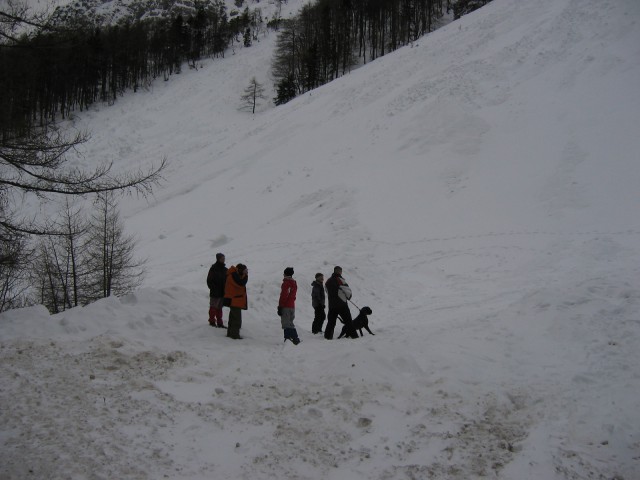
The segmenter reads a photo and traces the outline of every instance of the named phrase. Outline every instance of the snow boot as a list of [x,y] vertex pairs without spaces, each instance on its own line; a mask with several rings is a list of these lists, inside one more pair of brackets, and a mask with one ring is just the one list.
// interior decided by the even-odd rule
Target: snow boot
[[298,336],[297,332],[295,328],[285,328],[284,331],[284,343],[288,340],[290,340],[294,345],[298,345],[301,341]]

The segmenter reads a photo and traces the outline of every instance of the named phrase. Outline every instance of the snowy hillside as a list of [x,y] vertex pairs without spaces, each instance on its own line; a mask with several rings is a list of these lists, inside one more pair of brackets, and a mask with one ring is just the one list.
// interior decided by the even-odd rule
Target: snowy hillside
[[[252,77],[271,87],[268,70],[276,34],[264,34],[258,42],[118,101],[78,115],[68,127],[91,130],[92,139],[79,163],[115,162],[116,169],[147,165],[166,155],[171,164],[164,184],[149,201],[125,197],[121,204],[128,231],[138,236],[140,253],[148,258],[147,281],[137,293],[51,316],[40,306],[0,315],[0,479],[67,479],[496,479],[511,480],[598,479],[638,480],[640,468],[640,196],[637,189],[640,176],[640,3],[634,0],[495,0],[490,5],[332,83],[276,109],[267,101],[255,116],[240,110],[240,96]],[[311,334],[310,284],[317,270],[328,274],[339,264],[359,306],[370,305],[373,336],[329,341]],[[249,265],[249,308],[243,315],[242,341],[234,341],[207,324],[208,292],[203,281],[217,251],[225,252],[228,266],[240,262]],[[283,268],[294,266],[299,287],[296,316],[301,345],[284,344],[276,308]]]

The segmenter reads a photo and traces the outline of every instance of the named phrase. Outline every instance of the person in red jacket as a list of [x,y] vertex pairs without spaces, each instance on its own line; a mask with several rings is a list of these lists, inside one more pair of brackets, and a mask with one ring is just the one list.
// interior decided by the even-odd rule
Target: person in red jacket
[[284,341],[289,340],[295,345],[299,345],[300,341],[294,324],[295,312],[295,304],[297,289],[297,283],[292,277],[295,271],[291,266],[284,269],[284,274],[278,306],[278,314],[281,318],[281,323],[284,333]]

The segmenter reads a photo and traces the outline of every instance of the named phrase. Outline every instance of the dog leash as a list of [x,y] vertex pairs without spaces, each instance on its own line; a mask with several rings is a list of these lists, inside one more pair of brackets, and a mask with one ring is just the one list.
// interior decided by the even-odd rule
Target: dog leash
[[362,310],[350,299],[349,298],[349,302],[353,304],[360,312]]

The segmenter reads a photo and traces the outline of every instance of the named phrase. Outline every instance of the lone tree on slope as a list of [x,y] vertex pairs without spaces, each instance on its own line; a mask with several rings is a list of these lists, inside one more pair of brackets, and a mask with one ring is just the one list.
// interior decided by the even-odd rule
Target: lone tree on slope
[[245,89],[243,94],[241,97],[243,104],[243,108],[251,108],[254,115],[255,111],[257,105],[259,104],[259,100],[266,100],[264,92],[264,86],[257,81],[255,77],[253,77],[248,85]]

